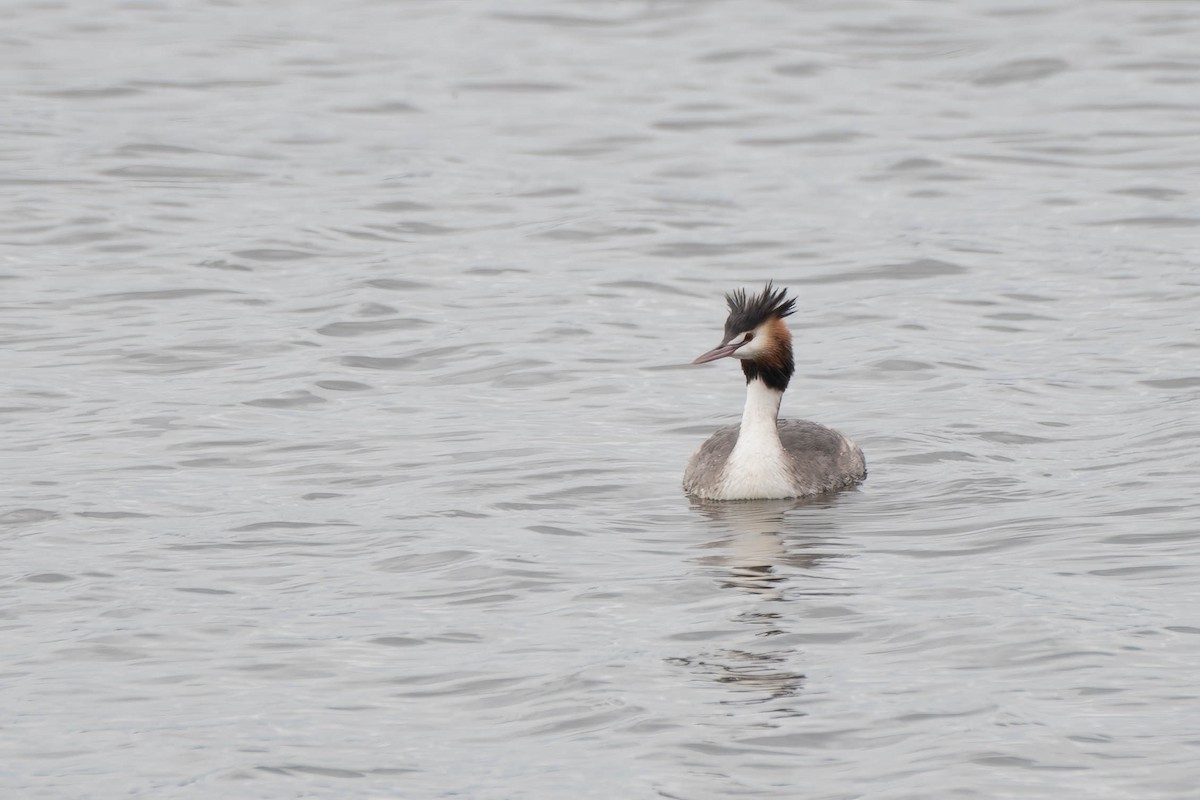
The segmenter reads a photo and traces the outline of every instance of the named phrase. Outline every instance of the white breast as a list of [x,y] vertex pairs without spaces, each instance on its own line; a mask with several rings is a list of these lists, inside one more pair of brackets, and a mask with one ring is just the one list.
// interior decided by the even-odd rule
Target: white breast
[[754,434],[748,435],[743,425],[738,441],[726,464],[716,499],[769,499],[794,497],[797,493],[789,462],[776,434],[773,438]]

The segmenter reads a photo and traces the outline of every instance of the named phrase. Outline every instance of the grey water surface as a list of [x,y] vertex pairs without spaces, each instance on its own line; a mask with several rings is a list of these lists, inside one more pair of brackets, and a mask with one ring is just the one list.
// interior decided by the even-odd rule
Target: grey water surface
[[[802,798],[806,800],[986,798],[1198,798],[1200,781],[1200,5],[1185,2],[623,1],[606,2],[14,2],[0,6],[0,554],[0,796],[7,798]],[[783,410],[842,430],[863,445],[872,474],[861,489],[811,503],[690,504],[678,487],[685,460],[713,428],[739,418],[743,382],[733,363],[686,366],[720,339],[724,291],[773,279],[796,293],[797,374]]]

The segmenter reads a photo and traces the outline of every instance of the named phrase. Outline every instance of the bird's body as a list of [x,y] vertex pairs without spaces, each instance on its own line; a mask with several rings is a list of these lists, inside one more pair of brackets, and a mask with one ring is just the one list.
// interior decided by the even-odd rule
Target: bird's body
[[794,302],[769,284],[761,295],[748,299],[742,291],[728,296],[730,311],[723,344],[695,360],[697,364],[733,355],[741,360],[747,383],[747,397],[741,424],[723,428],[714,433],[690,459],[682,484],[687,493],[708,500],[740,500],[806,497],[858,485],[867,475],[862,450],[843,434],[807,420],[778,420],[780,401],[794,370],[790,333],[782,319],[791,313]]

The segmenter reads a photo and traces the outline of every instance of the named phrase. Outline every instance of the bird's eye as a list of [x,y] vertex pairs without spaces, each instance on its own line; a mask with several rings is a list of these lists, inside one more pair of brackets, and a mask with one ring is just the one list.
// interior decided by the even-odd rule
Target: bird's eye
[[754,334],[751,332],[745,334],[745,338],[742,340],[741,345],[744,345],[750,342],[754,338]]

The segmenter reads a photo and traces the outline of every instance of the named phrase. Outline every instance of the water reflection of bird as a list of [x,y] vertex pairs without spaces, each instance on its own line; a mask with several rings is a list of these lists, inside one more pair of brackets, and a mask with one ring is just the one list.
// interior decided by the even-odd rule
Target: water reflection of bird
[[799,508],[830,505],[826,499],[788,499],[764,501],[753,503],[721,503],[692,498],[691,507],[728,531],[726,535],[704,546],[722,552],[701,559],[701,563],[722,567],[723,585],[762,596],[767,599],[783,599],[780,591],[786,578],[777,572],[779,565],[810,569],[835,556],[824,552],[814,552],[815,548],[827,543],[833,532],[833,520],[819,522],[811,519],[805,527],[803,540],[783,536],[785,513]]
[[783,318],[793,313],[795,301],[768,283],[761,294],[748,298],[742,289],[726,296],[729,308],[722,344],[697,358],[693,363],[700,364],[730,356],[740,359],[747,384],[747,396],[741,424],[719,429],[692,455],[682,483],[687,494],[711,500],[738,500],[806,497],[853,486],[866,478],[866,468],[862,451],[855,443],[838,432],[806,420],[778,420],[781,398],[794,372],[791,335]]
[[762,703],[772,699],[796,696],[806,677],[787,668],[788,651],[772,653],[752,653],[744,650],[726,649],[707,657],[680,658],[672,659],[672,663],[689,667],[707,676],[717,683],[730,685],[747,695],[743,699],[722,701],[726,703],[749,704]]
[[[769,602],[738,613],[737,621],[748,626],[756,639],[783,635],[788,607],[775,603],[788,601],[805,592],[784,594],[790,576],[780,573],[780,567],[812,569],[839,555],[828,552],[834,521],[809,520],[821,526],[819,532],[806,525],[803,539],[785,533],[785,515],[796,508],[829,506],[829,498],[774,500],[752,503],[713,502],[692,498],[691,506],[722,531],[720,536],[703,546],[713,552],[697,560],[717,570],[723,587],[732,588]],[[741,699],[723,701],[755,704],[798,694],[806,677],[789,667],[796,654],[789,647],[759,650],[744,647],[722,649],[674,661],[704,673],[709,679],[738,690]],[[774,713],[789,713],[784,709],[776,708]]]

